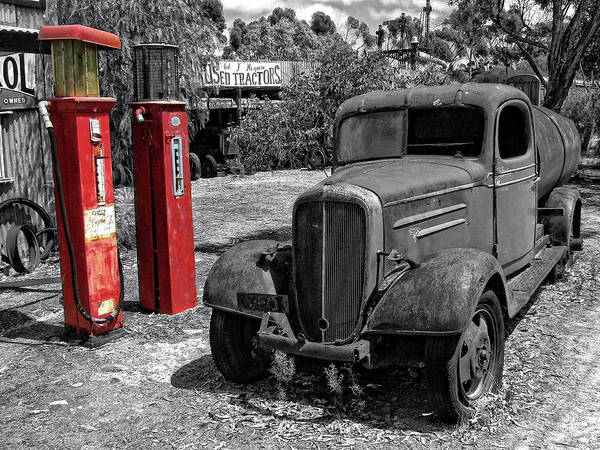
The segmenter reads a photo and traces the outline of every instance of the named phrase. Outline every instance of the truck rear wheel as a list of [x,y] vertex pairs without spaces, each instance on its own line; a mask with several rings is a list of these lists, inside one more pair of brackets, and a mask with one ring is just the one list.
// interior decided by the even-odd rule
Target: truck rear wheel
[[272,353],[263,351],[257,347],[256,334],[259,329],[260,324],[259,320],[217,310],[213,310],[210,325],[210,344],[213,359],[217,368],[226,379],[238,383],[249,383],[266,377],[269,368],[272,360]]
[[484,292],[479,301],[468,326],[459,338],[438,337],[427,339],[425,353],[426,372],[429,385],[429,395],[432,406],[442,420],[452,422],[465,419],[471,416],[473,403],[488,392],[497,390],[501,385],[504,354],[504,327],[502,311],[497,296],[489,290]]

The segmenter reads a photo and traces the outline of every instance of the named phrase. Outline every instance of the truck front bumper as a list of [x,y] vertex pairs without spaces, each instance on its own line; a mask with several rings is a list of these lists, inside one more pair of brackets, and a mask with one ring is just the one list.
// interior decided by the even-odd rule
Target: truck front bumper
[[[370,362],[370,342],[366,340],[361,339],[351,343],[338,345],[334,344],[328,344],[306,341],[302,335],[296,336],[293,332],[285,314],[279,313],[265,313],[262,321],[260,330],[257,334],[259,347],[265,350],[276,350],[291,354],[312,358],[331,361],[354,363],[364,361],[368,365]],[[270,326],[274,321],[276,326]]]

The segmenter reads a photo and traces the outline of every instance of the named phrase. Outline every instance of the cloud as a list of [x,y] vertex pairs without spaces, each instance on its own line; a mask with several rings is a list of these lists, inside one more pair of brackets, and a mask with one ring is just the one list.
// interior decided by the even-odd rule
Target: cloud
[[[316,1],[302,0],[280,0],[276,2],[263,0],[222,0],[226,19],[231,24],[235,18],[241,18],[247,21],[257,20],[260,16],[267,16],[275,7],[291,8],[296,11],[298,18],[309,21],[313,13],[317,11],[322,11],[330,15],[333,20],[338,26],[342,26],[349,15],[367,23],[372,31],[376,30],[378,26],[383,20],[394,19],[404,12],[409,15],[419,17],[426,0],[320,0]],[[440,22],[442,18],[448,15],[451,9],[446,0],[432,0],[432,25]]]

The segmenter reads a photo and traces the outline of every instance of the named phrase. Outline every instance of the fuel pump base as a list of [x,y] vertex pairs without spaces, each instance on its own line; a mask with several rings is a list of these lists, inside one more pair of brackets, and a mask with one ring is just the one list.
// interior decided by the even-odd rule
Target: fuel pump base
[[[64,201],[77,267],[76,276],[81,307],[92,317],[100,319],[108,317],[118,306],[120,294],[120,280],[116,233],[116,228],[110,148],[109,113],[116,101],[111,98],[79,97],[62,97],[49,100],[49,110],[56,138],[58,162],[64,187]],[[114,319],[102,324],[92,323],[78,311],[74,295],[71,268],[62,214],[57,207],[57,220],[66,327],[78,333],[94,336],[122,327],[122,311]],[[56,205],[60,200],[56,192]]]
[[146,101],[132,103],[134,150],[136,218],[140,300],[142,308],[162,313],[175,314],[197,305],[191,193],[187,117],[184,103],[176,101]]

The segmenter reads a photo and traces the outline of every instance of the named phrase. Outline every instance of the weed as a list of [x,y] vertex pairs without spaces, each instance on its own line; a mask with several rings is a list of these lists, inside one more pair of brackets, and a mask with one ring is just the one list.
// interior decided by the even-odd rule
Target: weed
[[341,396],[343,392],[343,387],[344,375],[340,373],[337,366],[333,363],[332,363],[324,369],[324,373],[329,390],[336,395]]
[[134,189],[130,187],[116,188],[114,192],[117,227],[117,241],[120,248],[133,249],[136,245],[136,226],[135,203]]
[[269,371],[275,381],[278,397],[282,400],[286,398],[287,394],[287,388],[296,373],[296,366],[294,358],[282,352],[276,351],[274,354],[272,363],[269,369]]

